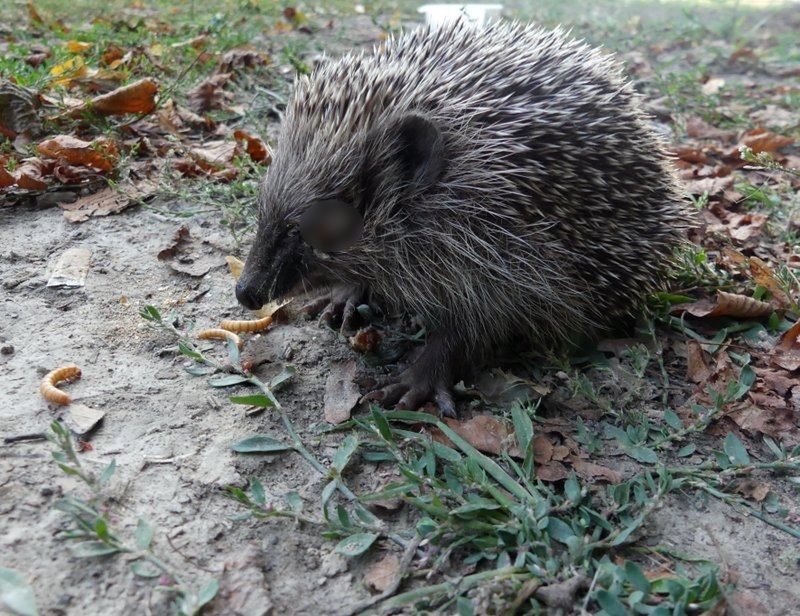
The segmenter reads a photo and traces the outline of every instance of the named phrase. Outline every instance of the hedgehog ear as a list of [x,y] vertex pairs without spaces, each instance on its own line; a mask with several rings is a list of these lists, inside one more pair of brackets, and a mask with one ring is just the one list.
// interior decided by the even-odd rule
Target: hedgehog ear
[[399,148],[398,153],[404,178],[412,189],[425,189],[436,183],[440,177],[444,167],[444,147],[441,133],[436,125],[428,119],[420,115],[410,114],[402,118],[396,125],[394,129]]
[[[422,115],[411,113],[392,121],[389,125],[374,129],[367,139],[366,156],[362,170],[363,207],[370,203],[378,192],[400,182],[407,191],[425,190],[438,181],[444,169],[444,145],[441,133],[437,126]],[[400,177],[395,176],[392,169],[399,170]]]

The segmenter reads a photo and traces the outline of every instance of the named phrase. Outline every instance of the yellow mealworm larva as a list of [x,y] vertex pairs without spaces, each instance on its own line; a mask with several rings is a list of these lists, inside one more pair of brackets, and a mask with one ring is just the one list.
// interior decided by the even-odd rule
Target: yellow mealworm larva
[[211,329],[206,329],[201,331],[197,334],[197,338],[206,340],[207,339],[223,340],[228,339],[232,340],[240,350],[244,342],[234,333],[225,329],[213,328]]
[[268,327],[272,322],[272,316],[267,316],[257,320],[225,320],[220,323],[220,328],[231,332],[240,333],[246,333],[262,331]]
[[56,404],[65,405],[70,404],[71,400],[70,395],[55,386],[59,383],[65,381],[75,380],[81,377],[81,370],[77,366],[69,364],[53,370],[46,375],[41,382],[40,386],[40,390],[44,398],[48,401]]

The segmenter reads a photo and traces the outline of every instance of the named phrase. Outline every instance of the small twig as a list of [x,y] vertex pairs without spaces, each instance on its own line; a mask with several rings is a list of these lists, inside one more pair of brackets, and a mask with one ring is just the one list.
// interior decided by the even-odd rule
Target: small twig
[[354,616],[361,613],[395,594],[406,575],[415,555],[416,551],[422,540],[421,536],[417,535],[408,544],[399,565],[398,570],[392,583],[381,593],[357,604],[344,614],[348,616]]
[[8,436],[4,437],[2,441],[6,444],[10,444],[25,441],[46,440],[47,438],[46,434],[41,432],[35,433],[30,433]]
[[169,535],[165,533],[165,537],[168,543],[175,553],[176,553],[180,556],[185,560],[193,565],[199,569],[213,574],[220,573],[220,571],[216,571],[208,568],[201,565],[193,558],[188,556],[181,551],[172,541]]

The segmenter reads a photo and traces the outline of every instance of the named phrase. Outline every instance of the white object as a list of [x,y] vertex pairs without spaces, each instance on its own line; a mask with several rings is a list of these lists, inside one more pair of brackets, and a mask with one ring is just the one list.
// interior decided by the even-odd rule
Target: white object
[[499,18],[503,7],[501,4],[427,4],[418,8],[418,12],[423,13],[426,19],[426,23],[436,26],[453,21],[460,18],[464,18],[471,23],[480,26],[484,25],[491,21]]

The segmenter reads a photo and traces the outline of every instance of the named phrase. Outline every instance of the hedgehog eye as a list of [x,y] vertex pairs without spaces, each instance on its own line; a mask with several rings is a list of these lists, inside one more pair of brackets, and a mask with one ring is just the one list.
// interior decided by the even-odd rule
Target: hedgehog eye
[[336,199],[317,201],[311,204],[303,214],[298,226],[300,235],[305,242],[313,248],[323,253],[344,251],[350,247],[360,238],[363,228],[363,220],[360,214],[352,205]]

